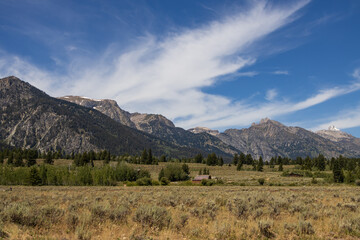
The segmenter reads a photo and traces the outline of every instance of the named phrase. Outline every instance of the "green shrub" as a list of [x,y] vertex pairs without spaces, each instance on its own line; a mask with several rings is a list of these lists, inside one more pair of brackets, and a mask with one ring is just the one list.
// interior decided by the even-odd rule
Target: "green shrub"
[[258,223],[258,227],[261,234],[267,238],[272,238],[276,235],[270,231],[272,230],[270,230],[273,224],[273,223],[269,221],[265,221],[263,220],[259,222]]
[[152,185],[152,181],[151,178],[147,177],[144,177],[136,180],[136,185],[141,186],[150,186]]
[[258,181],[260,185],[264,185],[265,181],[265,179],[263,178],[259,178]]
[[299,234],[314,234],[315,232],[313,228],[311,223],[309,222],[304,221],[300,221],[298,226],[298,230]]
[[112,209],[109,215],[109,217],[112,221],[121,222],[126,222],[127,218],[130,214],[131,212],[129,206],[125,205],[122,205],[118,206],[114,209]]
[[166,177],[162,177],[160,180],[160,184],[166,186],[167,184],[168,186],[170,182]]
[[344,182],[347,183],[354,183],[356,178],[355,174],[351,171],[344,171]]
[[140,223],[144,226],[155,227],[159,229],[160,230],[164,228],[168,227],[171,221],[171,217],[170,215],[165,208],[160,207],[156,206],[144,205],[146,206],[140,206],[137,210],[134,216],[134,221]]
[[165,177],[170,181],[184,181],[189,179],[189,177],[188,173],[185,172],[182,166],[182,165],[174,163],[164,166],[166,167],[162,169],[161,170],[159,174],[159,179],[163,178],[161,177]]
[[156,180],[152,180],[152,185],[155,186],[159,186],[160,184],[160,182]]

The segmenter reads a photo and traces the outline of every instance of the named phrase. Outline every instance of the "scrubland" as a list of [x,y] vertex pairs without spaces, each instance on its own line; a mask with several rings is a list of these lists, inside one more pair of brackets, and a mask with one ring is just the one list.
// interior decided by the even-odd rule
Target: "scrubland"
[[[233,165],[208,167],[211,175],[222,179],[225,185],[203,186],[180,186],[185,183],[173,183],[169,186],[135,186],[131,187],[119,182],[117,186],[104,187],[96,186],[0,186],[0,238],[9,239],[128,239],[138,240],[159,239],[299,239],[360,239],[360,187],[355,185],[335,184],[327,181],[323,178],[301,177],[284,177],[281,172],[265,167],[264,172],[248,171],[251,166],[245,167],[243,171],[237,171]],[[158,165],[135,165],[141,168],[149,170],[154,180],[163,164]],[[204,165],[200,164],[190,164],[191,176],[195,176]],[[258,183],[260,177],[266,181],[263,186]],[[58,165],[68,164],[65,162],[54,162]],[[287,170],[291,170],[292,166],[284,166]]]

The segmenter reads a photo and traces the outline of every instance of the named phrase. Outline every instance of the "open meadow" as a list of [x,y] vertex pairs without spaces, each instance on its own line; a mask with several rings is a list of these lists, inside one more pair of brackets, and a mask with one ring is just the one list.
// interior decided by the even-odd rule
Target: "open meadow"
[[[168,186],[127,186],[121,183],[116,186],[0,186],[0,237],[7,239],[159,239],[312,239],[360,239],[360,188],[354,185],[336,184],[328,182],[323,178],[301,177],[284,177],[276,168],[270,169],[266,165],[263,172],[249,171],[250,166],[245,166],[243,171],[236,171],[235,166],[206,166],[202,164],[189,164],[191,177],[197,175],[198,171],[205,167],[209,169],[212,176],[222,179],[223,185],[204,186],[187,182],[172,183]],[[157,165],[132,165],[149,171],[155,180],[164,163]],[[69,160],[56,160],[54,165],[67,165]],[[258,178],[266,179],[264,185],[259,185]],[[284,166],[285,170],[291,170],[295,166]]]

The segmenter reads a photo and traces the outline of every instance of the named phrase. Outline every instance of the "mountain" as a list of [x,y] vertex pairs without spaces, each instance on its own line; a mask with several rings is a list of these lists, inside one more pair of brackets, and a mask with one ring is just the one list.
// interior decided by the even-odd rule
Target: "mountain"
[[60,99],[75,103],[82,106],[89,108],[92,108],[99,111],[108,116],[116,121],[121,123],[124,125],[135,128],[135,124],[130,120],[131,114],[128,112],[123,110],[117,105],[116,101],[108,99],[99,100],[87,98],[88,97],[68,96],[64,96],[66,97],[62,97],[58,98]]
[[359,157],[360,155],[360,139],[355,137],[350,134],[341,131],[334,126],[330,126],[327,130],[322,130],[315,132],[319,135],[331,141],[344,148],[346,152],[353,154],[350,156]]
[[335,142],[339,142],[348,140],[352,141],[357,139],[353,136],[347,133],[341,131],[334,126],[330,126],[327,130],[320,130],[316,132],[319,135],[325,138]]
[[218,136],[219,135],[219,131],[217,130],[213,130],[209,128],[203,127],[196,127],[194,128],[188,129],[188,131],[189,131],[196,134],[201,133],[207,133],[214,136]]
[[230,159],[234,153],[240,153],[240,151],[233,147],[225,143],[211,134],[206,133],[196,134],[175,126],[170,120],[163,116],[158,114],[151,114],[129,113],[121,109],[113,100],[97,100],[84,97],[65,96],[60,98],[62,99],[71,102],[93,109],[97,110],[119,122],[128,126],[153,135],[165,141],[180,147],[185,147],[198,149],[206,153],[210,153],[213,152],[226,158]]
[[[152,148],[154,155],[166,154],[171,156],[188,157],[193,156],[200,151],[195,149],[183,148],[166,142],[149,134],[145,133],[124,125],[97,111],[90,108],[59,99],[51,97],[42,91],[15,77],[0,78],[0,140],[13,146],[27,148],[36,148],[40,150],[59,149],[69,152],[80,152],[94,150],[101,150],[106,149],[115,154],[121,154],[125,153],[134,154],[138,154],[145,148]],[[111,101],[105,101],[110,105],[115,103]],[[119,115],[122,112],[112,112]]]
[[261,155],[265,160],[269,160],[273,156],[278,156],[294,158],[299,156],[303,157],[310,156],[314,157],[321,153],[328,157],[338,156],[340,154],[351,157],[360,156],[360,148],[343,144],[339,144],[329,139],[307,130],[299,127],[288,127],[276,121],[267,118],[261,120],[259,124],[254,123],[251,127],[239,130],[237,129],[229,129],[217,135],[217,137],[226,143],[247,154],[251,154],[258,159]]

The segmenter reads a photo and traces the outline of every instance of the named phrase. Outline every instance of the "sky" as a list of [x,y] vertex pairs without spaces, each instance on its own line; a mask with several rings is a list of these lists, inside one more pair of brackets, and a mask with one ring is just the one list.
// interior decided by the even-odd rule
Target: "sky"
[[120,1],[84,0],[73,1],[67,0],[0,0],[0,77],[14,75],[55,97],[70,95],[84,96],[96,99],[115,99],[121,108],[131,112],[154,113],[163,115],[173,121],[175,125],[186,129],[198,126],[203,126],[222,131],[229,128],[244,128],[267,117],[291,126],[298,126],[314,131],[333,125],[355,136],[360,138],[360,0],[341,1],[337,0],[252,1],[212,0],[124,0]]

